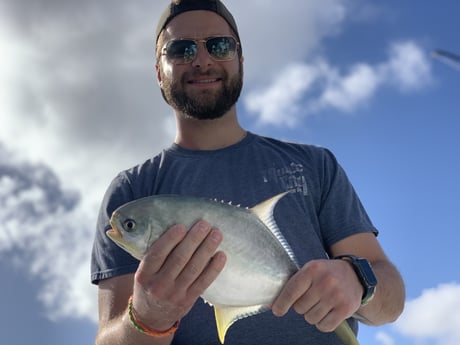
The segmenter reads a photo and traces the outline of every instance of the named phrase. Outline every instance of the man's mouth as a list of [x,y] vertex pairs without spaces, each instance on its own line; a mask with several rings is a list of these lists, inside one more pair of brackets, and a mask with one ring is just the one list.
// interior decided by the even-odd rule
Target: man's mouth
[[197,79],[189,80],[188,83],[191,84],[203,84],[201,85],[216,83],[221,81],[223,79],[219,78],[213,78],[211,79]]

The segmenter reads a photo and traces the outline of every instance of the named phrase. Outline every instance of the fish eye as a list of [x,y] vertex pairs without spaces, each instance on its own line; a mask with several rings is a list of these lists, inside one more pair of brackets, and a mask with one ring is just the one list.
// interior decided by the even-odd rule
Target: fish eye
[[135,221],[131,219],[126,219],[123,225],[124,229],[128,232],[130,232],[134,231],[136,227],[136,223]]

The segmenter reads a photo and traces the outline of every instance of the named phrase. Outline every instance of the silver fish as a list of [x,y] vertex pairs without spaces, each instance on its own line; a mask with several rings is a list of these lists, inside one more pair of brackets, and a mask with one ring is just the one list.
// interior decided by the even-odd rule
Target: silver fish
[[[114,242],[140,261],[151,244],[163,234],[167,229],[176,224],[182,224],[189,228],[200,219],[205,220],[223,233],[223,240],[218,249],[226,253],[227,259],[226,265],[215,281],[208,287],[201,297],[214,308],[219,340],[223,344],[227,330],[237,320],[268,310],[287,281],[299,268],[293,252],[273,219],[273,210],[278,201],[289,192],[285,192],[271,198],[250,209],[212,200],[187,196],[169,195],[157,195],[136,200],[128,203],[115,210],[110,220],[112,228],[106,233]],[[345,320],[335,331],[345,345],[359,345],[355,335]]]

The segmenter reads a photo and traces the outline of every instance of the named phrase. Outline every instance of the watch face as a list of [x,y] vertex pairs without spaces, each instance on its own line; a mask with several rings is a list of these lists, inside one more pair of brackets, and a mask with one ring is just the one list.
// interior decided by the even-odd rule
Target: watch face
[[366,281],[368,285],[373,287],[377,285],[377,280],[373,271],[368,261],[364,259],[359,259],[359,265],[362,272],[362,276]]
[[360,258],[353,255],[342,255],[334,258],[337,259],[342,259],[346,260],[351,263],[356,274],[364,289],[364,293],[362,298],[361,305],[364,306],[368,304],[373,298],[375,294],[377,283],[377,279],[368,260],[364,258]]

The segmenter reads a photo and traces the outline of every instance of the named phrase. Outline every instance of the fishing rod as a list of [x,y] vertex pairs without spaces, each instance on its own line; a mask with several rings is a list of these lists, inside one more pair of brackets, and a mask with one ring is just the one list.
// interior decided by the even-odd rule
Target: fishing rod
[[432,54],[432,57],[448,65],[457,69],[458,70],[460,70],[460,56],[445,50],[438,49],[433,51],[432,50],[431,56]]

